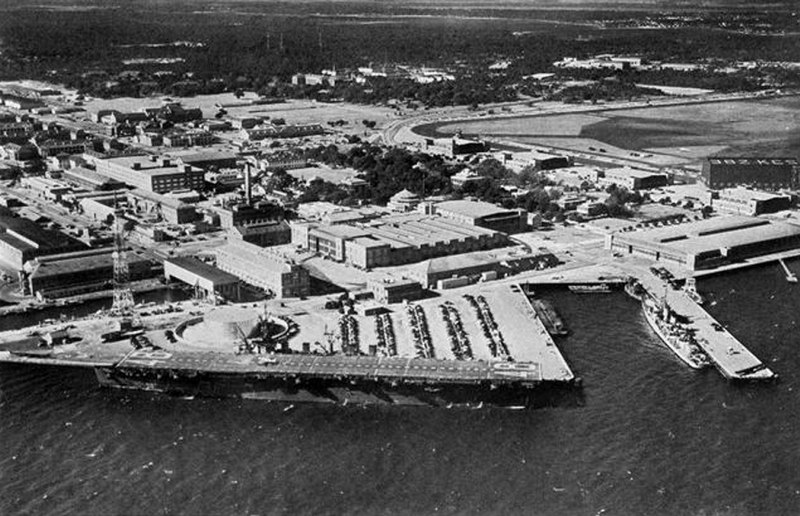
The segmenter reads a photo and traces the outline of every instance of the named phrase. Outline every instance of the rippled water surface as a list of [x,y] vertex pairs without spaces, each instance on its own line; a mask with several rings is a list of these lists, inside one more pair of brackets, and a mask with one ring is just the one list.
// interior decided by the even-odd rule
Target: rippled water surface
[[142,393],[122,393],[98,389],[91,374],[76,370],[0,367],[0,514],[382,514],[391,513],[658,514],[800,514],[800,423],[797,382],[800,377],[799,286],[786,283],[778,268],[766,267],[701,282],[715,316],[783,377],[778,385],[734,387],[713,370],[693,372],[671,355],[650,330],[635,303],[622,294],[583,296],[562,292],[548,293],[573,333],[559,344],[574,370],[585,379],[583,406],[520,411],[300,405],[286,412],[283,404],[229,400],[186,400]]

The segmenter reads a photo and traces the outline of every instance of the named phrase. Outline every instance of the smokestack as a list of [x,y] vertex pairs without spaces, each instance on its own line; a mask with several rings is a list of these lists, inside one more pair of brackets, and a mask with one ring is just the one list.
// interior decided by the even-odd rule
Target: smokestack
[[245,190],[246,202],[248,206],[252,204],[252,196],[251,173],[251,165],[248,161],[245,165]]

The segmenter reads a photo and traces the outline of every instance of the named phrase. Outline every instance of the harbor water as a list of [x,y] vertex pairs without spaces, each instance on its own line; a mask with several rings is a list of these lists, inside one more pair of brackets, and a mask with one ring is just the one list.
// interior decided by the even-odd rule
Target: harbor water
[[576,295],[562,290],[546,293],[572,332],[557,342],[574,370],[584,381],[583,404],[525,411],[373,406],[288,405],[255,401],[180,399],[145,393],[101,390],[86,371],[0,366],[0,514],[467,514],[793,514],[800,512],[800,335],[800,287],[788,283],[778,264],[699,281],[713,315],[783,378],[779,384],[739,386],[727,383],[715,370],[693,371],[672,355],[649,328],[637,303],[623,294]]

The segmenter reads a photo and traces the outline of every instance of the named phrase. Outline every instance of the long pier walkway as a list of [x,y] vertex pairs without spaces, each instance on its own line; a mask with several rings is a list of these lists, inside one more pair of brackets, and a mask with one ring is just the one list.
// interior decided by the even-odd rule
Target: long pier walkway
[[716,321],[713,317],[681,290],[673,290],[660,280],[649,274],[640,278],[645,287],[658,298],[665,293],[667,302],[677,314],[687,317],[690,321],[688,326],[695,331],[695,337],[698,344],[708,355],[722,375],[730,380],[749,381],[773,380],[778,376],[772,371],[737,339]]

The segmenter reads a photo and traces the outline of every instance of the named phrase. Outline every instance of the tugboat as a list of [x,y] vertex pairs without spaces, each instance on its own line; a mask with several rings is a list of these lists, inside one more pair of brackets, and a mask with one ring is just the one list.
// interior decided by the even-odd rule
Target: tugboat
[[697,343],[693,335],[677,321],[676,315],[667,304],[665,300],[657,301],[646,295],[642,300],[642,305],[645,317],[651,327],[665,344],[685,363],[694,369],[701,369],[709,366],[711,362],[707,355]]

